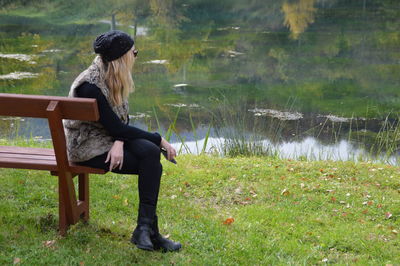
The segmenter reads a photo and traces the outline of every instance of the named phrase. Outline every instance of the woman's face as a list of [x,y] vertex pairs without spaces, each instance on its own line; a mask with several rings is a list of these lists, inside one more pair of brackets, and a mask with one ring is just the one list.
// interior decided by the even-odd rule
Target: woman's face
[[129,52],[131,53],[130,56],[132,64],[132,68],[136,60],[136,58],[138,54],[138,49],[137,51],[134,45]]
[[136,58],[138,55],[138,51],[135,47],[134,45],[132,48],[133,49],[131,49],[135,59],[136,59]]

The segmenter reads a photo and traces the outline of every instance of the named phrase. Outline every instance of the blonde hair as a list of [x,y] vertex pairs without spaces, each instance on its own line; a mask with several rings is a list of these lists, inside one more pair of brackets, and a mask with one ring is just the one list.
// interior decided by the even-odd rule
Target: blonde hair
[[[134,91],[134,84],[131,71],[135,60],[131,49],[119,58],[115,60],[105,63],[107,67],[106,66],[105,80],[106,84],[110,91],[110,98],[113,104],[119,106],[127,99],[130,93]],[[105,60],[102,61],[105,62]]]

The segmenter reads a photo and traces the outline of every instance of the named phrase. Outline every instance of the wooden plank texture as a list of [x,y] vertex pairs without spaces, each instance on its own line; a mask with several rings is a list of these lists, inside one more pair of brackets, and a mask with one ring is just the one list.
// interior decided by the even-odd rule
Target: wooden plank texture
[[26,159],[4,158],[0,157],[0,167],[5,168],[29,169],[36,170],[40,170],[57,171],[58,168],[55,160],[38,160]]
[[22,154],[8,153],[4,153],[0,152],[0,158],[13,158],[16,160],[20,159],[37,160],[50,160],[55,161],[55,157],[52,155],[44,155],[26,154]]
[[57,101],[60,103],[61,117],[64,119],[68,119],[90,121],[97,121],[99,117],[96,99],[82,98],[76,98],[52,96],[27,95],[19,94],[10,94],[0,93],[0,116],[13,116],[24,117],[47,118],[46,109],[51,101]]
[[24,154],[28,154],[47,155],[53,155],[54,157],[54,151],[53,149],[43,148],[35,148],[27,147],[7,146],[0,146],[0,153],[7,153]]

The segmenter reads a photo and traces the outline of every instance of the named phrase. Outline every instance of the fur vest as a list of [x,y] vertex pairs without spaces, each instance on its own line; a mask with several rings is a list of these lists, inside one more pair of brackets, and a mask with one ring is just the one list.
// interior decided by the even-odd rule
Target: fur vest
[[[113,145],[114,139],[99,122],[95,122],[72,120],[65,120],[63,122],[66,135],[67,148],[69,160],[73,162],[83,162],[109,151]],[[88,82],[97,86],[101,91],[116,114],[124,123],[128,123],[128,102],[125,100],[121,106],[117,106],[113,105],[110,97],[110,91],[107,87],[105,81],[105,66],[101,59],[98,55],[89,67],[78,76],[72,84],[69,93],[69,97],[76,97],[76,89],[85,82]]]

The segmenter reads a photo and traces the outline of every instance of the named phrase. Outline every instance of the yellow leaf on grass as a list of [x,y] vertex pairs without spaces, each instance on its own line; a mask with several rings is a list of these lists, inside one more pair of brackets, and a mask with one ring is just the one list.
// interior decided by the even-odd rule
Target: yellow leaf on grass
[[123,204],[125,206],[126,206],[130,203],[128,203],[128,199],[126,198],[125,198]]

